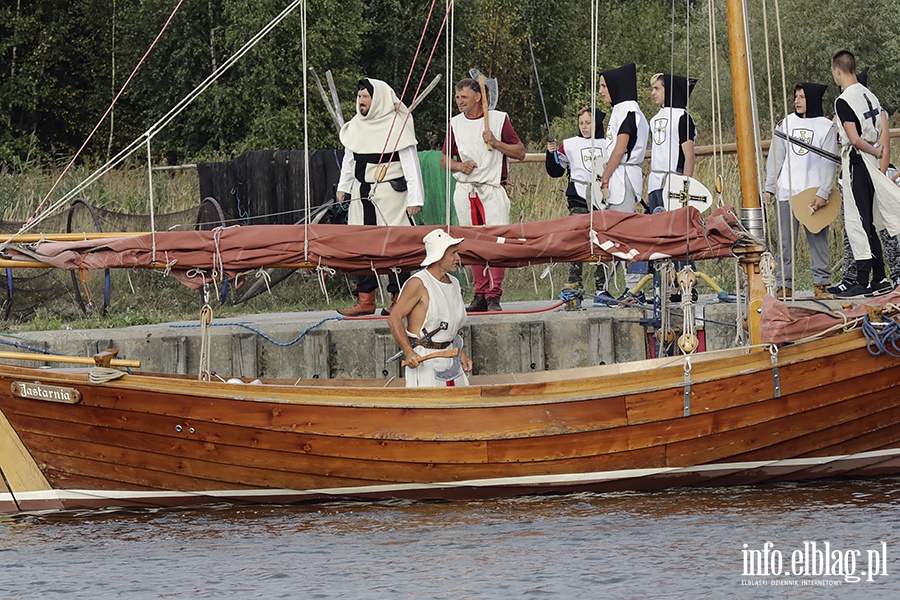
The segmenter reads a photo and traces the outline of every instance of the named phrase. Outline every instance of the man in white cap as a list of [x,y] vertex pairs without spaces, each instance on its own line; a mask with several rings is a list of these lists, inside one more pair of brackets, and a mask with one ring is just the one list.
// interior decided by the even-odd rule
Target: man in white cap
[[[387,83],[369,77],[358,82],[357,114],[341,128],[340,139],[346,148],[337,193],[339,201],[351,200],[348,213],[348,223],[352,225],[380,225],[397,226],[412,225],[411,218],[419,212],[424,203],[424,191],[417,153],[417,144],[412,116]],[[377,275],[371,274],[354,278],[357,301],[352,307],[338,311],[341,315],[354,316],[366,315],[375,313],[375,293],[378,288]],[[391,295],[390,306],[382,310],[382,315],[389,314],[409,273],[391,274],[387,290]]]
[[[405,375],[407,387],[448,387],[469,385],[466,373],[472,370],[472,361],[462,346],[462,339],[459,332],[466,320],[466,310],[458,280],[450,275],[460,265],[459,245],[465,238],[454,238],[440,228],[423,237],[427,256],[421,264],[425,268],[414,274],[403,287],[394,308],[387,319],[393,336],[404,354],[407,364]],[[434,358],[423,360],[426,355],[452,346],[459,349],[459,356],[452,358]]]

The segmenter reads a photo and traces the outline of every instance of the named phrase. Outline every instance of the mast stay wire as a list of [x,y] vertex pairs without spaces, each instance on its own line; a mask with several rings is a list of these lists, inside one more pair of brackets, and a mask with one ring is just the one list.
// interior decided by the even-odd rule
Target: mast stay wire
[[[417,97],[422,86],[425,81],[430,65],[447,22],[449,12],[453,6],[453,0],[450,0],[439,30],[437,34],[422,75],[413,94],[413,101]],[[404,87],[399,98],[401,104],[405,97],[418,58],[420,54],[422,45],[432,16],[436,0],[432,1],[418,45],[414,54]],[[390,139],[393,130],[397,120],[398,110],[395,109],[390,127],[375,170],[375,181],[370,190],[369,197],[374,197],[375,191],[381,180],[381,168]],[[409,108],[401,126],[401,131],[405,128],[411,115]],[[400,141],[399,134],[391,151],[392,156],[396,151]]]
[[[454,0],[445,0],[445,9],[449,16],[448,32],[445,41],[446,45],[445,64],[446,79],[445,84],[445,121],[446,127],[444,144],[447,154],[447,167],[444,171],[445,183],[445,205],[446,227],[449,236],[451,222],[451,206],[453,202],[453,195],[451,194],[452,176],[450,169],[450,161],[451,131],[450,120],[452,116],[452,104],[455,97],[455,87],[453,75],[454,63],[455,19],[455,10],[452,5]],[[463,273],[467,272],[463,268]]]
[[32,218],[25,224],[20,232],[25,231],[25,226],[33,219],[37,217],[41,208],[56,188],[90,141],[101,125],[110,114],[118,100],[124,92],[126,88],[130,83],[170,24],[178,10],[179,10],[184,0],[179,0],[153,41],[125,81],[118,92],[114,97],[109,106],[80,147],[60,174],[50,189],[38,205]]
[[[597,124],[595,124],[597,108],[597,93],[599,82],[598,68],[599,36],[599,0],[591,0],[591,29],[591,112],[592,124],[591,151],[592,155],[591,164],[591,185],[586,189],[589,196],[587,202],[589,215],[589,231],[594,232],[594,192],[597,175],[597,162],[594,158],[595,150],[595,135]],[[594,248],[595,239],[589,234],[588,239],[590,258],[597,258]],[[606,280],[608,285],[610,278],[607,273]],[[606,265],[603,270],[606,271]]]
[[[306,217],[304,221],[304,261],[309,263],[309,231],[311,207],[310,163],[309,158],[308,102],[308,50],[307,43],[308,39],[307,22],[308,11],[307,0],[303,0],[300,13],[301,29],[301,42],[303,77],[303,95],[304,167],[304,213]],[[335,95],[335,110],[340,112],[340,106]]]
[[[789,112],[787,100],[787,86],[779,3],[775,0],[776,26],[776,33],[778,41],[781,83],[782,103],[785,131],[790,135],[787,129]],[[774,108],[773,90],[770,58],[770,50],[768,22],[768,9],[766,0],[762,0],[764,32],[767,68],[767,85],[771,126],[773,132],[777,126]],[[780,249],[783,242],[784,230],[779,202],[777,195],[778,186],[776,173],[776,192],[774,196],[773,207],[776,224],[775,241]],[[792,144],[788,141],[785,145],[785,157],[789,190],[793,190],[792,179],[791,152]],[[796,241],[794,233],[793,220],[789,213],[787,226],[790,246],[793,254],[796,249]],[[786,296],[784,286],[785,260],[784,253],[778,251],[778,258],[782,279],[782,298]],[[772,236],[767,227],[767,238]],[[770,153],[775,151],[774,146],[769,148]]]
[[[115,156],[100,167],[79,184],[56,201],[42,213],[34,217],[20,229],[17,235],[24,233],[32,229],[108,172],[119,165],[147,143],[146,141],[162,130],[220,77],[248,52],[275,27],[279,24],[305,0],[292,0],[290,4],[224,62],[186,96],[145,131]],[[15,236],[11,236],[7,241],[0,243],[0,251],[14,240]]]

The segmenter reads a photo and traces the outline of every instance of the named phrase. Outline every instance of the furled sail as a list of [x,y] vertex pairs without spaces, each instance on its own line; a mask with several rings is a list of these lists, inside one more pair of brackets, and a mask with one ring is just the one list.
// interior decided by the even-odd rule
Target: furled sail
[[[163,232],[148,235],[67,242],[46,241],[7,246],[8,259],[38,262],[66,270],[168,266],[184,284],[198,288],[213,274],[230,276],[267,266],[325,266],[347,273],[389,272],[390,268],[417,269],[424,257],[423,237],[436,226],[384,227],[321,225],[267,225],[221,228],[209,231]],[[489,264],[499,267],[519,267],[539,263],[621,259],[629,261],[670,258],[704,259],[730,256],[733,247],[746,238],[732,209],[722,207],[704,219],[692,207],[651,215],[604,211],[553,220],[487,227],[450,227],[452,236],[467,238],[459,250],[464,264]]]

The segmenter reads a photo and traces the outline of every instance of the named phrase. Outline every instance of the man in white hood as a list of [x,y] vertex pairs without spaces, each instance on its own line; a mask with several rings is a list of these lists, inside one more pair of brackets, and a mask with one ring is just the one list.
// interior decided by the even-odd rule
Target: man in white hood
[[[387,83],[367,77],[358,83],[357,114],[341,128],[340,139],[346,148],[337,193],[339,201],[350,201],[348,223],[352,225],[376,225],[403,226],[413,224],[411,220],[424,204],[424,192],[412,116]],[[373,275],[355,276],[356,304],[350,308],[337,311],[342,315],[353,316],[367,315],[375,313],[375,293],[378,288],[377,276]],[[391,296],[390,306],[382,310],[382,315],[389,314],[409,273],[391,274],[388,290]]]

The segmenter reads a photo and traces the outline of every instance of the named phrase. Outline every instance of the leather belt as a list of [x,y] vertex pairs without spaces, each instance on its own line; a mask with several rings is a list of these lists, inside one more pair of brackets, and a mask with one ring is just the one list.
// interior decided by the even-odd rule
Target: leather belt
[[443,342],[433,342],[422,340],[417,338],[407,337],[411,344],[420,346],[427,349],[444,349],[450,346],[452,343],[451,341]]

